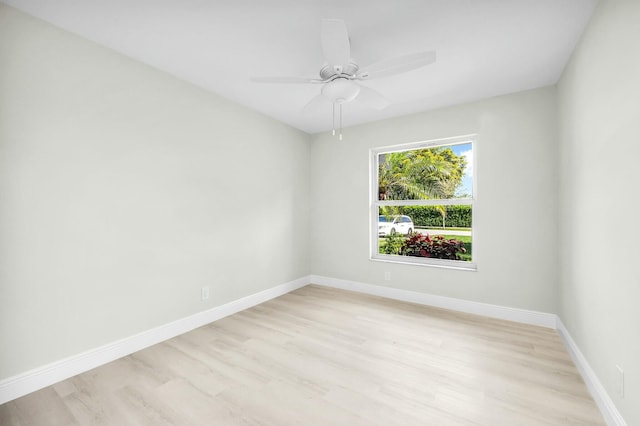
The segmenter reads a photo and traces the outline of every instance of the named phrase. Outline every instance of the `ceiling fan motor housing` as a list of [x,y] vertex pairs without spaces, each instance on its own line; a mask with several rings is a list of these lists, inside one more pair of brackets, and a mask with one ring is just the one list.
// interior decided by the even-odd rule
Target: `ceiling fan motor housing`
[[355,63],[351,62],[343,67],[341,73],[337,73],[335,69],[330,65],[326,65],[322,67],[319,73],[321,79],[327,81],[333,78],[343,77],[348,78],[352,78],[356,75],[359,68]]

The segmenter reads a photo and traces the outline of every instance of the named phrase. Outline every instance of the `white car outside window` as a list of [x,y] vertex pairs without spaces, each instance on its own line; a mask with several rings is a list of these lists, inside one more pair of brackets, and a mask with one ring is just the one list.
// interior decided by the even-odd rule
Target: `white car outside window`
[[379,236],[384,236],[399,233],[407,235],[414,231],[414,225],[411,218],[405,215],[389,216],[380,215],[378,220]]

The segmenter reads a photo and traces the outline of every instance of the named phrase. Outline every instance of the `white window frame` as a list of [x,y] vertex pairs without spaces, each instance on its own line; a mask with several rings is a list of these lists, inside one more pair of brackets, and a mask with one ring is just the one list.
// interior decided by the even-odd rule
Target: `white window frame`
[[[477,149],[476,135],[465,135],[456,137],[410,143],[374,148],[370,149],[370,260],[377,261],[467,270],[477,271],[477,242],[475,233],[476,223],[476,210],[475,206],[477,197],[477,170],[476,165]],[[471,233],[473,248],[472,261],[466,261],[383,254],[379,253],[379,245],[378,224],[379,208],[383,206],[422,206],[436,205],[472,205],[472,223]],[[473,173],[472,186],[472,197],[467,199],[408,200],[379,200],[378,187],[378,160],[380,154],[408,151],[412,150],[464,144],[472,144],[473,157],[472,162]]]

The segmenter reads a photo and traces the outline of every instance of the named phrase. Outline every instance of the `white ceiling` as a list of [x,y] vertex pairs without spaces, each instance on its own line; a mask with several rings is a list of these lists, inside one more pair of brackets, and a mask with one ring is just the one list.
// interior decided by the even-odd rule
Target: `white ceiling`
[[349,31],[353,58],[362,65],[390,57],[427,50],[436,50],[436,64],[400,75],[362,83],[380,92],[393,103],[383,111],[369,110],[355,101],[344,106],[344,127],[556,83],[598,0],[248,0],[1,0],[7,4],[265,114],[309,133],[326,131],[332,128],[331,105],[318,112],[302,112],[303,106],[321,90],[319,85],[251,83],[251,76],[299,76],[315,78],[324,61],[320,41],[321,18],[342,18]]

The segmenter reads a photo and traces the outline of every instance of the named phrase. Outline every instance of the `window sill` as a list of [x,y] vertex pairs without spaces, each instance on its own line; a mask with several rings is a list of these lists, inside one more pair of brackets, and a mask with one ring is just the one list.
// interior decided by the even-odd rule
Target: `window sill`
[[374,255],[370,259],[371,261],[402,264],[411,265],[432,267],[468,271],[477,271],[477,264],[472,262],[460,261],[455,261],[439,259],[434,259],[404,256]]

